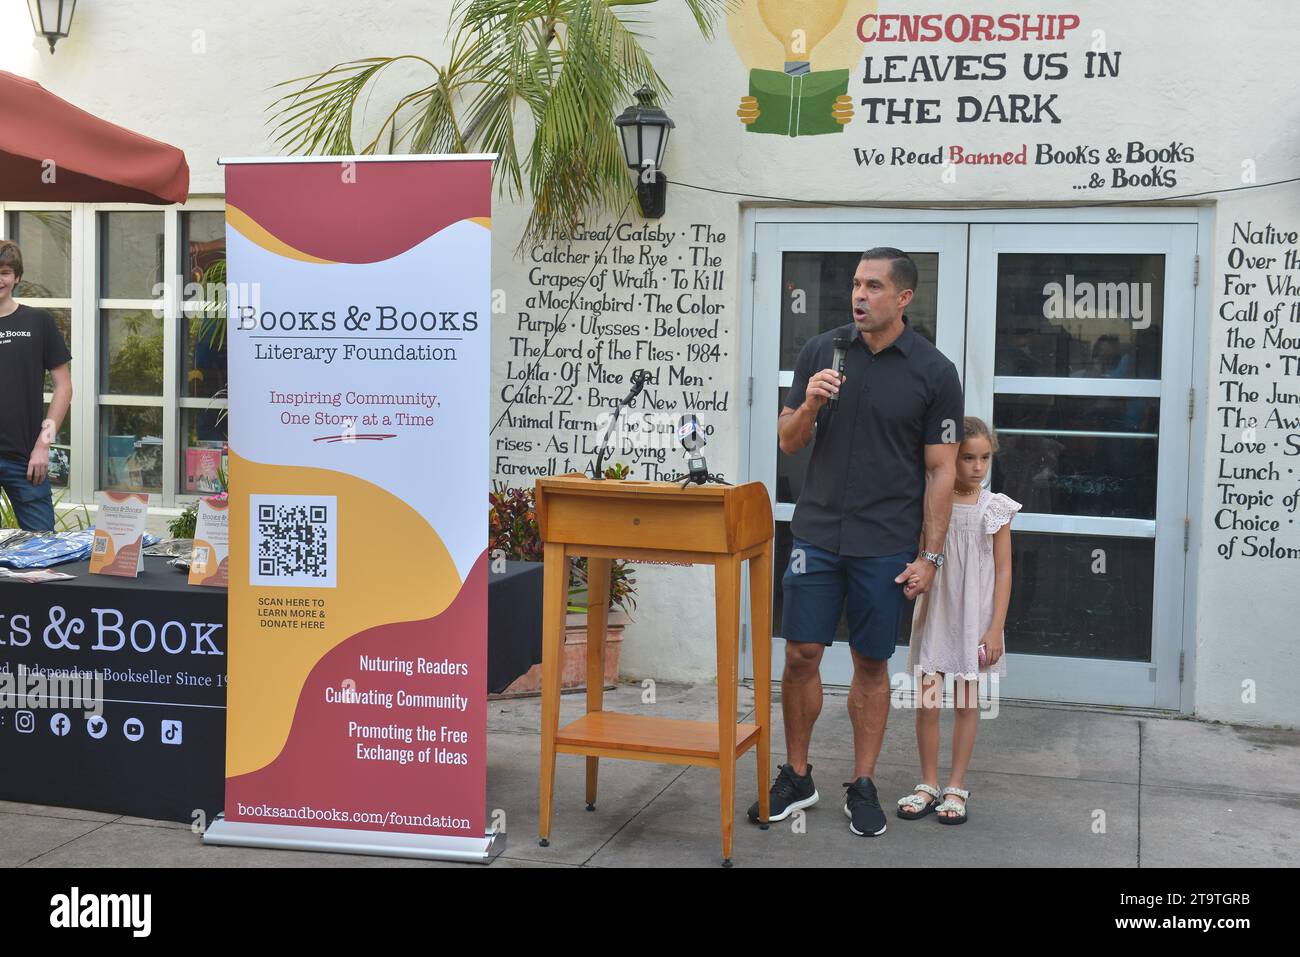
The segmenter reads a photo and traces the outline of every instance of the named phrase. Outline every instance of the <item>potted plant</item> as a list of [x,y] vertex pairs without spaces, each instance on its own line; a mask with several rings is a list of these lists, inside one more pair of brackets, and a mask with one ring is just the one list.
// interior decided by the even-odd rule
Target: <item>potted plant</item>
[[[509,488],[489,495],[489,553],[500,550],[507,560],[537,562],[543,560],[543,546],[536,517],[533,488]],[[561,667],[563,689],[578,689],[586,687],[587,563],[585,557],[571,561],[564,646]],[[616,560],[611,563],[609,615],[607,625],[604,680],[606,685],[616,682],[621,642],[628,615],[635,606],[635,580],[632,566],[626,561]],[[535,665],[508,687],[503,695],[534,694],[541,690],[541,665]],[[606,470],[606,477],[613,479],[626,477],[627,466],[613,466]]]
[[[196,530],[199,499],[195,499],[174,519],[168,525],[168,530],[172,539],[193,539]],[[201,496],[205,498],[214,498],[219,502],[225,502],[228,492],[228,480],[226,466],[220,465],[217,471],[217,481],[221,491],[215,494]]]

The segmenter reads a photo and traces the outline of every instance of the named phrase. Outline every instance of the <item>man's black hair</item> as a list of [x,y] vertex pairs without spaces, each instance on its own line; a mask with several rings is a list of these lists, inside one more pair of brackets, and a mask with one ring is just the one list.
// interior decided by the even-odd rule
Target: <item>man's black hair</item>
[[888,260],[890,264],[890,277],[897,290],[915,290],[918,283],[918,270],[916,264],[905,252],[893,247],[874,247],[864,251],[860,260]]

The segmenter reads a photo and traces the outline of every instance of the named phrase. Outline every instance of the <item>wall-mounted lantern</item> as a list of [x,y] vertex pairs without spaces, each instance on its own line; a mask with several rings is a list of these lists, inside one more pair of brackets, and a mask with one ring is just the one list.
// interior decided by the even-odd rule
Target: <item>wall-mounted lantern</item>
[[676,126],[663,110],[656,105],[654,92],[646,86],[636,92],[638,103],[629,107],[614,120],[619,130],[626,161],[629,167],[638,173],[637,195],[643,216],[647,218],[661,218],[665,213],[667,180],[662,171],[662,163],[670,130]]
[[76,0],[28,0],[29,9],[34,29],[37,34],[45,37],[49,44],[50,52],[54,52],[56,43],[59,39],[66,38],[69,34],[75,8]]

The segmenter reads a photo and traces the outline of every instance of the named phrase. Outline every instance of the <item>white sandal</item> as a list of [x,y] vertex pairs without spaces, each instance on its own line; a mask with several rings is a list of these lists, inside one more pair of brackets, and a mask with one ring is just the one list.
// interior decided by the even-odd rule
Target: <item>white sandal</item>
[[[960,825],[967,820],[967,813],[966,802],[971,791],[950,786],[944,788],[942,793],[945,797],[944,802],[935,808],[937,820],[942,824],[951,825]],[[951,800],[947,795],[953,795],[961,799],[961,803]],[[953,816],[946,817],[938,813],[947,811]]]
[[920,818],[934,812],[939,804],[940,793],[938,789],[927,784],[922,783],[917,785],[913,790],[923,792],[931,796],[931,800],[927,801],[916,792],[898,800],[897,816],[903,819],[911,820]]

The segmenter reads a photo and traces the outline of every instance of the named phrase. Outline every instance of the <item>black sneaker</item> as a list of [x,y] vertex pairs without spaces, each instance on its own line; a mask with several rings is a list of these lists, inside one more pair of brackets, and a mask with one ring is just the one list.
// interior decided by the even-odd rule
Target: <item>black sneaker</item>
[[847,789],[844,807],[845,815],[850,818],[850,830],[855,834],[861,836],[878,836],[886,831],[886,817],[880,806],[875,785],[869,778],[861,777],[855,781],[844,785]]
[[[779,822],[797,810],[817,804],[819,797],[811,776],[812,764],[808,765],[805,775],[801,776],[796,774],[790,765],[782,764],[770,792],[769,823]],[[759,805],[756,801],[748,810],[748,817],[751,822],[759,823]]]

